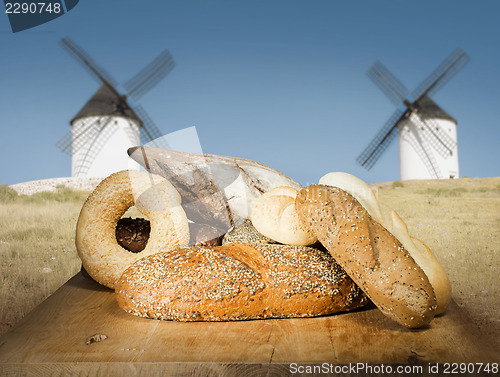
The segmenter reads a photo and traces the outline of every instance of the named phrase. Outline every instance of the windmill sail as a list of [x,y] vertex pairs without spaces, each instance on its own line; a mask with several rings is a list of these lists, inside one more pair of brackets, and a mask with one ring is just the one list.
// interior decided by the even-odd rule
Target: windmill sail
[[124,85],[124,86],[128,93],[128,95],[136,101],[146,93],[168,74],[175,66],[175,63],[172,56],[167,49],[162,52],[154,60],[128,81]]
[[115,87],[117,87],[118,84],[116,80],[93,60],[88,53],[87,53],[67,36],[60,41],[60,45],[77,61],[81,64],[84,69],[97,81],[100,83],[106,84],[107,83]]
[[[127,97],[137,100],[159,83],[174,67],[175,63],[170,53],[166,50],[162,51],[155,59],[124,84],[127,91],[123,96],[117,90],[118,83],[111,75],[95,62],[89,54],[68,37],[61,39],[60,45],[101,85],[99,89],[71,121],[72,130],[55,144],[64,152],[72,154],[73,175],[83,176],[87,174],[92,175],[108,175],[114,171],[130,168],[128,156],[126,152],[129,147],[140,144],[141,135],[144,143],[151,142],[161,137],[161,133],[141,105],[134,104],[130,105]],[[108,172],[98,167],[106,164]],[[105,153],[101,153],[104,148],[109,152],[110,158]],[[155,142],[155,146],[162,147],[161,141]],[[135,169],[140,166],[134,162]],[[121,161],[114,164],[113,160]]]
[[456,141],[439,125],[436,119],[445,119],[456,123],[456,120],[439,107],[433,100],[426,96],[419,101],[419,103],[417,111],[419,115],[418,120],[423,136],[443,158],[449,156],[453,149],[456,145]]
[[[358,163],[370,170],[391,142],[399,132],[401,179],[409,179],[429,177],[435,178],[458,177],[458,162],[456,142],[456,121],[442,110],[430,97],[446,84],[469,60],[467,55],[462,49],[456,49],[439,65],[437,69],[416,88],[410,95],[406,88],[383,64],[378,61],[368,70],[367,75],[398,108],[357,159]],[[401,130],[410,130],[414,134],[413,138]],[[414,122],[413,127],[407,122]],[[425,165],[425,169],[420,168]]]
[[92,165],[96,157],[109,139],[118,130],[110,125],[114,119],[111,117],[107,117],[105,118],[100,118],[99,129],[91,134],[86,134],[89,141],[82,145],[80,149],[75,152],[79,162],[76,166],[73,176],[81,177],[86,176]]
[[367,75],[395,105],[400,105],[404,101],[407,96],[409,92],[407,88],[379,61],[378,61],[367,71]]
[[405,110],[397,109],[372,141],[358,157],[357,161],[368,170],[371,169],[376,162],[387,148],[391,142],[397,135],[397,128],[398,124],[407,114]]
[[89,118],[84,121],[84,126],[78,129],[79,130],[72,129],[65,134],[55,145],[67,154],[70,155],[84,145],[99,131],[101,123],[106,121],[105,118]]
[[[420,160],[424,165],[427,171],[432,179],[438,179],[441,175],[439,167],[426,140],[422,139],[422,134],[413,130],[406,130],[407,134],[403,136],[405,139],[412,147],[416,153],[420,158]],[[413,115],[411,120],[415,123],[419,123],[418,116],[419,115]],[[404,128],[399,130],[404,133]]]
[[438,67],[438,68],[417,87],[412,93],[412,96],[417,102],[425,96],[430,97],[443,87],[447,83],[467,64],[470,59],[468,55],[464,51],[457,47]]

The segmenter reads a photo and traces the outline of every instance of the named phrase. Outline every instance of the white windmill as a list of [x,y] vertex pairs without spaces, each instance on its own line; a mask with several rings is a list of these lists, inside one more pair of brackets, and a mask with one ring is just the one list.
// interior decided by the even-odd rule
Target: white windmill
[[126,95],[120,95],[117,89],[117,82],[104,70],[80,47],[73,42],[70,38],[66,37],[61,40],[61,46],[72,56],[102,85],[71,121],[71,130],[55,144],[63,151],[72,155],[72,177],[105,177],[116,171],[127,169],[139,169],[139,165],[131,160],[126,152],[129,147],[140,145],[141,141],[149,142],[161,137],[161,133],[140,105],[134,105],[130,102],[130,98],[136,101],[154,86],[172,70],[175,64],[169,52],[165,50],[149,64],[123,85],[126,91]]
[[398,133],[399,137],[400,171],[401,180],[418,179],[434,179],[459,178],[456,120],[449,115],[432,100],[431,96],[449,81],[469,60],[468,54],[457,48],[445,59],[437,69],[410,94],[406,87],[389,72],[380,62],[376,62],[369,70],[367,74],[392,102],[399,106],[387,122],[356,160],[368,170],[372,167]]

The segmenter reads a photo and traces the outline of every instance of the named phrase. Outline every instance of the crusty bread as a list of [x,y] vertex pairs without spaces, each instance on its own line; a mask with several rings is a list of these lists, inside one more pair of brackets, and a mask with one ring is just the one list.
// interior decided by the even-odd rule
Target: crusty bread
[[345,191],[336,187],[321,185],[313,185],[300,190],[296,200],[297,210],[302,219],[313,230],[320,241],[350,276],[384,314],[401,324],[411,328],[424,326],[433,319],[436,309],[436,299],[431,285],[426,275],[401,244],[391,233],[371,217],[363,206],[351,195]]
[[[126,170],[112,174],[103,180],[89,196],[82,207],[77,224],[75,240],[76,247],[84,268],[94,280],[112,289],[124,270],[136,260],[148,255],[180,246],[187,246],[189,239],[189,230],[187,217],[181,206],[181,199],[175,188],[164,178],[147,173],[131,170]],[[120,246],[116,238],[116,227],[119,220],[126,211],[133,205],[150,220],[151,231],[145,249],[137,253],[133,253]]]
[[366,297],[328,253],[320,250],[306,247],[270,244],[250,245],[238,243],[230,243],[219,247],[197,246],[175,249],[167,252],[149,256],[137,261],[125,271],[118,282],[115,290],[118,304],[126,311],[139,316],[167,320],[190,321],[216,321],[319,316],[353,309],[367,303]]
[[280,243],[291,245],[309,246],[317,242],[317,239],[313,232],[303,224],[295,209],[295,199],[298,193],[297,189],[285,186],[279,186],[266,192],[257,199],[254,203],[251,210],[251,220],[254,227],[262,234]]
[[449,279],[444,269],[429,248],[421,241],[410,236],[406,224],[394,210],[379,203],[372,189],[364,182],[358,178],[350,174],[342,172],[327,173],[318,183],[338,187],[348,192],[360,202],[374,220],[378,222],[393,234],[427,275],[436,295],[437,305],[436,314],[440,314],[444,312],[448,306],[451,299],[451,287]]

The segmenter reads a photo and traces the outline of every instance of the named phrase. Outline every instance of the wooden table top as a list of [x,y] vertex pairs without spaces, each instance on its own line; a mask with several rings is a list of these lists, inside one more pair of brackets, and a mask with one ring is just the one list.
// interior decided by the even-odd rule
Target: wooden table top
[[[354,312],[314,318],[259,320],[236,322],[199,322],[183,323],[140,318],[124,312],[117,304],[113,292],[78,273],[0,339],[0,375],[62,375],[66,374],[91,376],[130,375],[290,375],[290,363],[297,365],[362,363],[424,365],[431,363],[472,362],[498,362],[498,354],[478,334],[458,306],[453,301],[445,314],[434,319],[428,328],[416,330],[405,329],[384,316],[374,306]],[[87,344],[87,339],[97,334],[108,337],[98,342]]]

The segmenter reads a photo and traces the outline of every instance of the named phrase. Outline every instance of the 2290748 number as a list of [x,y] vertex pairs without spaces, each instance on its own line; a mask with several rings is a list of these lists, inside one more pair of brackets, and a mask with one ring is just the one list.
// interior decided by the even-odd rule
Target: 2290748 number
[[491,363],[493,364],[487,363],[486,364],[480,363],[447,363],[443,364],[444,369],[442,373],[451,374],[476,373],[481,373],[479,372],[497,374],[499,370],[499,366],[498,363]]
[[7,14],[24,14],[28,13],[32,14],[49,13],[61,13],[62,9],[60,3],[33,2],[22,2],[24,3],[16,2],[12,3],[8,1],[5,5]]

